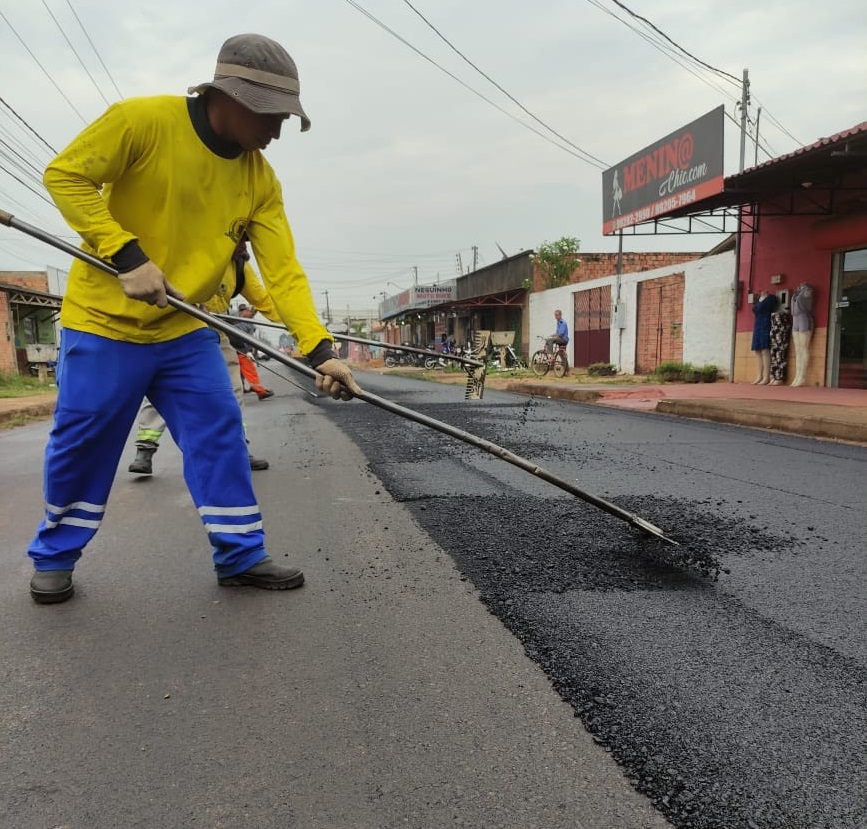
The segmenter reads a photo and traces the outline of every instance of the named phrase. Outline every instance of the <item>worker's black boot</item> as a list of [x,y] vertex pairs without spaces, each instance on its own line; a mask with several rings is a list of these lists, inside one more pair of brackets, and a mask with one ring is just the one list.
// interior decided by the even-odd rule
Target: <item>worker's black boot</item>
[[138,446],[136,455],[134,460],[130,465],[128,469],[130,473],[145,475],[149,475],[153,474],[152,463],[152,458],[158,447]]
[[267,470],[269,467],[269,463],[266,459],[258,458],[249,453],[250,467],[252,471],[258,471]]

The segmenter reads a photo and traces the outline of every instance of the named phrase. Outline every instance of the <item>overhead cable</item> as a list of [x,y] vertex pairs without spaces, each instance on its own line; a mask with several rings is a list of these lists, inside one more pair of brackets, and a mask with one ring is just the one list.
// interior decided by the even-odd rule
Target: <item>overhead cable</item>
[[576,152],[572,149],[557,142],[531,125],[521,120],[469,85],[422,52],[353,0],[346,0],[346,2],[366,17],[409,48],[469,91],[489,104],[505,115],[523,126],[543,139],[583,161],[599,169],[606,169],[607,166]]
[[741,80],[727,72],[714,67],[698,58],[677,43],[645,17],[637,14],[619,0],[610,0],[616,5],[652,29],[681,52],[697,63],[711,71],[721,76],[731,79],[737,86],[741,86]]
[[109,105],[109,102],[81,57],[70,39],[45,0],[42,0],[43,5],[54,23],[65,40],[97,91],[107,106]]
[[453,44],[408,0],[404,0],[405,4],[431,28],[437,35],[444,42],[469,65],[499,90],[528,115],[558,138],[584,155],[600,164],[607,169],[610,165],[578,146],[555,130],[529,110],[498,83],[481,69]]
[[42,64],[13,26],[4,13],[0,10],[0,15],[7,24],[13,33],[28,53],[43,72],[51,83],[71,108],[78,116],[85,125],[88,121],[85,118],[63,91],[51,75]]
[[103,60],[96,46],[91,38],[87,29],[82,23],[78,15],[72,5],[71,0],[67,0],[67,4],[91,46],[102,67],[115,89],[118,95],[121,99],[124,97],[114,79]]

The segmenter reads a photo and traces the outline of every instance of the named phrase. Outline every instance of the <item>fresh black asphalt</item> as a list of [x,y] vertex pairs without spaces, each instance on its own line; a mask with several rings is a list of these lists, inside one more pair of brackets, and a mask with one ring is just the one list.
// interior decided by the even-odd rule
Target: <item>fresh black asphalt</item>
[[366,454],[372,472],[411,510],[420,527],[445,549],[486,606],[521,642],[598,743],[614,756],[632,782],[673,824],[684,829],[863,829],[867,822],[867,677],[863,636],[865,450],[711,424],[674,423],[664,418],[488,392],[483,401],[457,402],[457,390],[364,375],[365,387],[402,405],[488,439],[653,522],[681,544],[671,548],[590,505],[467,444],[370,406],[321,404]]

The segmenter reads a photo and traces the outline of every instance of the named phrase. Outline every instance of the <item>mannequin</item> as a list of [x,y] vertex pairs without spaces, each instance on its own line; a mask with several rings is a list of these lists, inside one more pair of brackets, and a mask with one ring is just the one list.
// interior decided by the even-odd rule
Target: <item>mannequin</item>
[[781,305],[771,316],[771,328],[770,335],[771,343],[770,356],[771,360],[770,371],[770,385],[780,385],[785,383],[792,324],[792,315],[785,306]]
[[793,295],[791,303],[792,315],[792,336],[795,348],[795,376],[791,386],[803,386],[806,382],[806,377],[809,364],[809,349],[814,327],[814,322],[812,314],[813,288],[809,283],[802,282],[798,287]]
[[757,361],[757,376],[753,383],[755,385],[767,385],[770,381],[771,353],[771,318],[778,305],[777,297],[763,290],[759,295],[758,299],[753,303],[754,325],[751,349],[756,355]]

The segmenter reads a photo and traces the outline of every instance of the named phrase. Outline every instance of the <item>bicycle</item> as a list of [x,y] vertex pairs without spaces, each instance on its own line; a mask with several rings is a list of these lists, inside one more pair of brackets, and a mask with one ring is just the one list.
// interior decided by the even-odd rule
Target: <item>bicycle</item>
[[565,345],[559,344],[553,351],[553,345],[548,338],[538,337],[546,342],[544,348],[538,350],[532,355],[530,363],[533,373],[539,377],[545,376],[552,369],[555,376],[561,379],[569,370],[568,358]]

